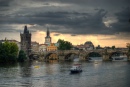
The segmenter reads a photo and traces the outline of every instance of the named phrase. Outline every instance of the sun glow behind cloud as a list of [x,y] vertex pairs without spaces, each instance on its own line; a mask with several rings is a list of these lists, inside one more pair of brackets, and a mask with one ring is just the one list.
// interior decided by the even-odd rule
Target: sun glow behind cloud
[[[95,46],[96,46],[100,45],[101,47],[110,46],[116,45],[114,46],[118,47],[126,47],[126,43],[130,42],[130,40],[128,40],[118,39],[116,36],[112,35],[80,35],[72,36],[69,34],[59,34],[51,32],[51,34],[50,35],[52,39],[52,43],[56,43],[58,40],[59,39],[60,39],[71,42],[73,45],[78,45],[83,44],[87,41],[91,41],[94,45]],[[35,41],[41,44],[44,44],[46,35],[46,32],[42,31],[38,31],[30,33],[32,34],[32,41]],[[19,32],[14,32],[6,33],[8,32],[4,32],[0,34],[1,38],[4,39],[6,38],[10,40],[11,38],[11,40],[16,39],[14,40],[20,41],[20,32],[18,33]]]
[[[53,31],[50,35],[52,38],[52,43],[56,43],[58,40],[59,39],[60,39],[71,42],[73,45],[78,45],[83,44],[87,41],[91,41],[95,46],[98,46],[99,45],[103,47],[108,46],[112,46],[116,44],[116,47],[125,47],[127,40],[125,43],[123,40],[119,39],[114,39],[114,40],[110,38],[116,38],[115,36],[103,35],[82,35],[72,36],[69,34],[59,34],[56,36],[54,36],[58,33],[53,33]],[[41,31],[37,31],[37,32],[32,33],[32,41],[35,41],[41,43],[39,44],[43,44],[45,42],[46,32]]]

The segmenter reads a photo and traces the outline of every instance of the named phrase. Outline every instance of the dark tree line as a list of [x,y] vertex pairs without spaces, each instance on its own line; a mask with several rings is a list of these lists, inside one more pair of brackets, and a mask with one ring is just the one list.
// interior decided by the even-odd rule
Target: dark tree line
[[15,62],[17,61],[18,51],[18,47],[16,43],[5,41],[4,43],[0,43],[0,62],[4,63]]
[[21,52],[20,50],[20,53],[17,45],[17,44],[13,42],[6,41],[2,43],[0,43],[0,63],[13,63],[18,61],[22,61],[26,59],[26,55],[23,51]]

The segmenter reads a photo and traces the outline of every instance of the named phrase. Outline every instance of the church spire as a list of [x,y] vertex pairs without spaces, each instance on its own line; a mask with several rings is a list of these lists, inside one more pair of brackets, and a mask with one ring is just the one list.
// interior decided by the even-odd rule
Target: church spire
[[51,40],[49,28],[47,28],[47,30],[45,40],[45,44],[50,44],[51,42]]
[[49,27],[48,29],[47,27],[46,37],[50,37]]

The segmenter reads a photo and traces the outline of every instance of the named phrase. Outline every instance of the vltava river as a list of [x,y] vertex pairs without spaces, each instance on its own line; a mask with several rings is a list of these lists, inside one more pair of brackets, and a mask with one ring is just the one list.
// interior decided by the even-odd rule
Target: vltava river
[[114,61],[110,62],[96,61],[92,61],[88,62],[84,61],[85,62],[80,62],[82,65],[83,72],[79,74],[70,74],[70,72],[69,70],[73,64],[77,62],[78,61],[68,62],[59,62],[55,61],[47,62],[39,62],[36,61],[27,63],[19,64],[15,65],[17,66],[1,66],[0,69],[0,87],[129,87],[130,85],[130,62],[124,61]]

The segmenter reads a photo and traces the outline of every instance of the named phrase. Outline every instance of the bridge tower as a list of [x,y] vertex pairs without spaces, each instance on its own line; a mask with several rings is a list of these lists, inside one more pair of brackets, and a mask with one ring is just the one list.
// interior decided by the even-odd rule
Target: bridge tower
[[27,26],[24,27],[24,32],[22,33],[20,33],[21,41],[21,50],[23,50],[27,55],[28,57],[31,51],[31,34],[27,28]]
[[108,49],[104,49],[104,51],[102,55],[103,59],[103,61],[109,61],[110,60],[110,56],[107,50]]

